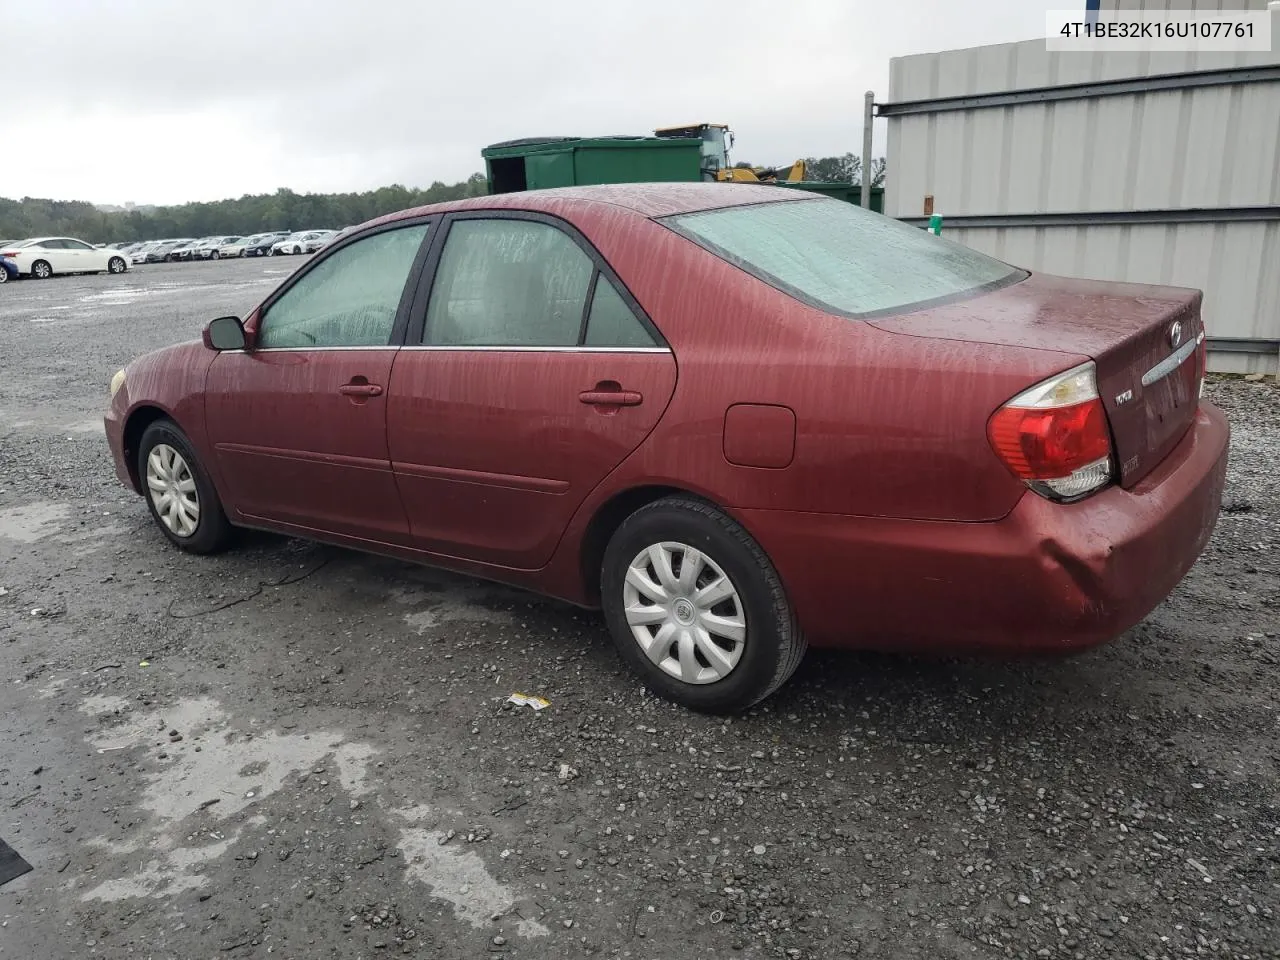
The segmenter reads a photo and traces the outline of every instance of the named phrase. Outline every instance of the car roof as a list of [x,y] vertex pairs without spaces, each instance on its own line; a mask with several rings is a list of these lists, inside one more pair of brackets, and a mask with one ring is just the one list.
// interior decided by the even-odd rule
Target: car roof
[[627,209],[642,217],[653,218],[712,209],[780,201],[798,201],[816,198],[813,193],[763,184],[742,184],[707,182],[678,182],[674,183],[631,183],[543,189],[484,196],[428,205],[387,215],[377,222],[384,222],[435,213],[480,209],[514,209],[551,213],[564,210],[565,205],[606,206]]

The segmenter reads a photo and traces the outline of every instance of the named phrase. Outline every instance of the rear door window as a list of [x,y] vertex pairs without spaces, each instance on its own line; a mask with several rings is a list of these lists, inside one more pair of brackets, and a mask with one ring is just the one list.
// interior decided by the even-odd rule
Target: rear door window
[[567,233],[547,223],[512,219],[460,219],[451,224],[433,284],[426,320],[424,343],[437,346],[488,346],[543,347],[578,345],[594,263]]
[[597,278],[589,314],[584,344],[588,346],[628,348],[651,347],[656,345],[655,340],[624,300],[610,280],[602,274]]

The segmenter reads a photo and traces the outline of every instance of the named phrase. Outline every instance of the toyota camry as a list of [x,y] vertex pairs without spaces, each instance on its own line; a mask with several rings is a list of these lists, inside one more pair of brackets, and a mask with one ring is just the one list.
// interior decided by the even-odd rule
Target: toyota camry
[[1013,653],[1077,651],[1119,637],[1171,593],[1202,552],[1217,519],[1230,436],[1223,414],[1201,398],[1206,356],[1199,290],[1040,276],[849,203],[770,187],[705,183],[601,186],[495,195],[408,210],[363,225],[325,248],[245,316],[211,319],[199,340],[148,353],[114,375],[105,427],[120,479],[143,497],[161,533],[181,549],[204,553],[227,546],[236,527],[260,528],[456,569],[600,609],[621,655],[655,692],[700,711],[739,711],[774,692],[811,646]]

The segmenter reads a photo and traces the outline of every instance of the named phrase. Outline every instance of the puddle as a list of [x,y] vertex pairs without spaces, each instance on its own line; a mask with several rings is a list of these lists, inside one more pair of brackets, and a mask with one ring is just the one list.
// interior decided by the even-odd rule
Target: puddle
[[102,419],[90,419],[69,424],[63,425],[60,429],[61,432],[81,433],[90,433],[105,434],[105,427]]
[[50,699],[57,696],[62,692],[69,682],[69,678],[64,677],[52,681],[43,687],[39,688],[37,694],[40,699]]
[[[291,776],[331,764],[337,768],[336,783],[353,798],[370,794],[369,764],[379,751],[370,744],[347,740],[340,731],[320,730],[299,734],[237,727],[217,699],[196,697],[162,709],[135,709],[136,702],[117,696],[96,695],[81,701],[80,712],[98,719],[100,728],[87,739],[99,752],[138,750],[128,760],[143,770],[135,804],[150,815],[125,839],[91,838],[86,843],[117,858],[119,873],[113,876],[110,862],[102,865],[95,874],[105,878],[79,896],[85,901],[116,901],[137,898],[165,898],[207,886],[206,869],[229,852],[244,835],[268,822],[253,809],[280,791]],[[423,824],[434,812],[424,804],[388,811],[400,832],[398,847],[404,856],[406,881],[426,885],[432,898],[450,903],[458,920],[476,927],[488,926],[496,913],[515,917],[517,933],[525,937],[545,936],[548,928],[520,913],[522,901],[517,891],[493,878],[479,855],[456,845],[440,845],[445,833]],[[41,695],[61,690],[66,681],[51,681]],[[178,730],[183,740],[170,743],[169,730]]]
[[[419,828],[409,828],[401,831],[401,838],[397,846],[405,860],[408,879],[428,885],[433,897],[451,903],[458,919],[478,928],[488,926],[493,916],[511,911],[518,898],[511,889],[495,880],[488,872],[480,855],[455,845],[442,845],[447,836],[446,832]],[[526,938],[548,935],[548,929],[538,921],[519,917],[516,922],[517,933]],[[415,818],[423,812],[420,807],[401,813],[403,819]]]
[[71,510],[68,505],[51,502],[39,502],[32,504],[0,510],[0,538],[27,544],[35,543],[51,535],[69,517]]
[[490,609],[482,601],[493,596],[494,588],[485,586],[442,585],[436,590],[417,587],[397,587],[389,591],[388,596],[397,603],[408,606],[425,606],[426,608],[405,614],[402,619],[418,636],[443,623],[456,622],[482,623],[494,625],[508,625],[515,622],[513,615],[506,611]]
[[73,533],[60,534],[55,538],[55,542],[73,547],[72,555],[78,558],[83,558],[115,544],[121,538],[128,534],[128,529],[124,525],[113,523],[104,523],[98,527]]
[[159,290],[136,287],[121,287],[114,289],[85,295],[78,298],[79,303],[90,303],[112,301],[130,302],[137,299],[155,294]]
[[[122,712],[122,721],[88,737],[101,752],[150,745],[170,756],[163,769],[146,775],[138,806],[151,812],[163,827],[196,813],[208,799],[218,798],[218,805],[207,808],[212,819],[224,820],[278,791],[290,775],[318,765],[328,757],[336,759],[343,788],[356,797],[368,791],[365,782],[367,762],[377,752],[365,744],[347,744],[341,732],[320,730],[309,734],[283,734],[271,731],[253,733],[230,730],[227,715],[212,698],[194,698],[162,711]],[[97,705],[87,700],[80,708],[86,713],[118,712],[119,706],[113,702]],[[177,729],[184,740],[170,744],[167,732]]]

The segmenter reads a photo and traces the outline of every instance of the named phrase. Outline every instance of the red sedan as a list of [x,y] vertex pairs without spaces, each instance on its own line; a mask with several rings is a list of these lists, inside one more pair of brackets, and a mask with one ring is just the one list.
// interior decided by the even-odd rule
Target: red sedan
[[144,496],[161,531],[180,548],[205,553],[227,545],[234,527],[262,528],[452,568],[602,609],[620,653],[656,692],[699,710],[739,710],[771,694],[792,674],[808,644],[889,649],[1070,651],[1112,639],[1143,618],[1174,588],[1202,552],[1218,516],[1230,432],[1221,412],[1199,399],[1206,363],[1199,291],[1035,276],[942,238],[842,202],[760,185],[654,184],[537,191],[442,204],[391,215],[353,230],[290,277],[247,317],[214,319],[199,340],[145,355],[114,377],[106,430],[121,480]]

